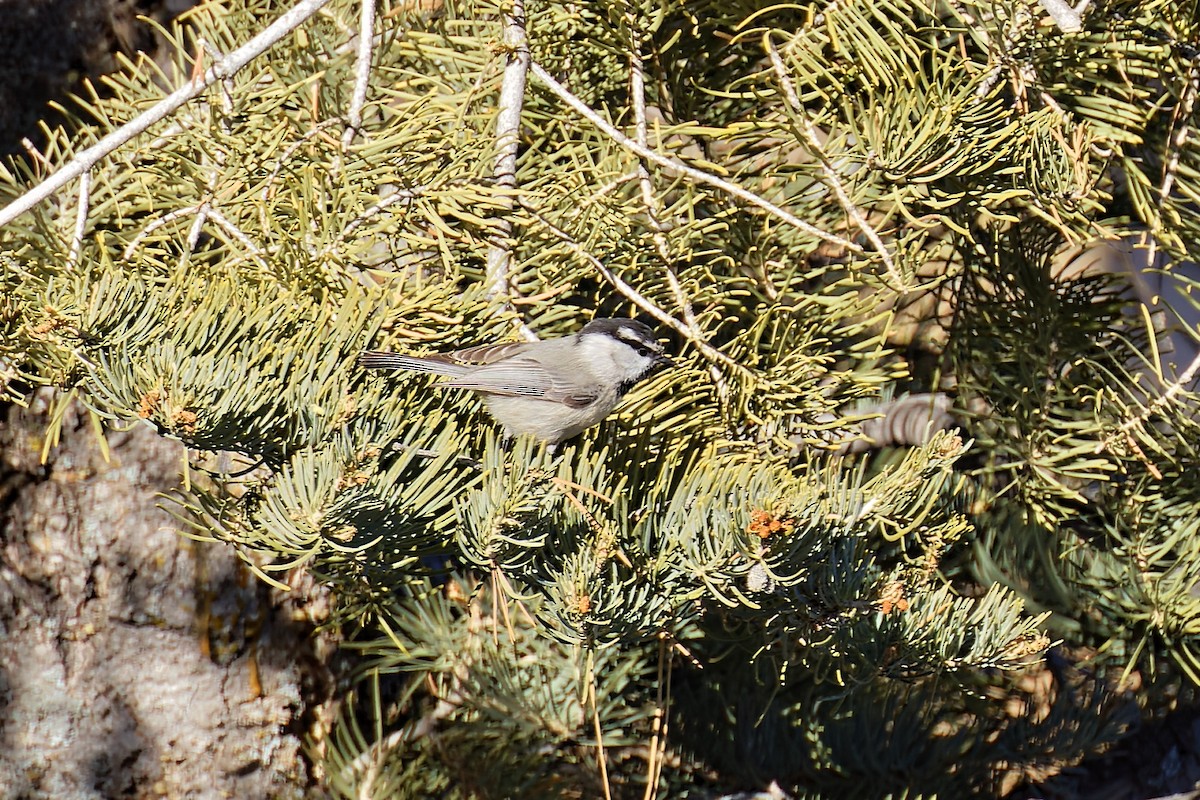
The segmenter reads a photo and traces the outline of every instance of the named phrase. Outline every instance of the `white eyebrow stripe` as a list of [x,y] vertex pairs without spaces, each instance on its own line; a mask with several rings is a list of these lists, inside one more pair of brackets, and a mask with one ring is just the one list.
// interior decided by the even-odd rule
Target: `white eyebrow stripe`
[[631,329],[627,328],[618,328],[615,333],[616,337],[631,342],[636,342],[656,351],[661,351],[661,345],[656,341],[648,341]]

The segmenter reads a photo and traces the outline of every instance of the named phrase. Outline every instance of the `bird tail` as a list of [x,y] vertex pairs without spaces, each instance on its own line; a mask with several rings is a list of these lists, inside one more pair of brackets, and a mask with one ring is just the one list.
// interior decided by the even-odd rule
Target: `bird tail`
[[466,372],[466,367],[431,358],[426,358],[381,351],[365,351],[359,354],[357,362],[361,367],[371,369],[381,369],[404,370],[429,373],[454,377],[460,376]]

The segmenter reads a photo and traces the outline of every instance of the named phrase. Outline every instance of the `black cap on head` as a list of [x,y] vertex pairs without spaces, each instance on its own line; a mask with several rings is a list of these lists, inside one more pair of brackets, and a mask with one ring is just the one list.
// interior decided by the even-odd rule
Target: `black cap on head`
[[600,318],[594,320],[581,329],[580,334],[599,334],[609,336],[625,343],[647,356],[655,356],[659,366],[670,366],[673,362],[663,354],[663,349],[652,329],[646,325],[633,319],[615,318]]
[[[647,343],[656,343],[657,339],[652,329],[637,320],[617,318],[598,318],[590,322],[581,329],[580,334],[597,333],[625,339],[631,338],[631,334],[635,337],[643,340]],[[624,336],[619,336],[618,331],[625,331]]]

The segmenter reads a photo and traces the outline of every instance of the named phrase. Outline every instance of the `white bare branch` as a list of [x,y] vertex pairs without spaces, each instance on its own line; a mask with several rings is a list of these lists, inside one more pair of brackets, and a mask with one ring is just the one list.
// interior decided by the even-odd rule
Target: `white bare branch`
[[624,134],[567,89],[535,62],[530,62],[531,73],[565,103],[620,145],[647,160],[672,173],[686,177],[696,182],[711,186],[764,210],[781,221],[818,239],[834,244],[856,254],[864,252],[862,247],[849,240],[818,228],[800,219],[786,210],[744,188],[673,158],[668,157],[640,144]]
[[[663,266],[671,292],[693,339],[708,341],[695,316],[691,302],[684,291],[671,257],[665,229],[660,220],[657,200],[654,194],[650,172],[644,161],[639,159],[637,172],[644,207],[652,228],[655,247]],[[648,148],[648,131],[645,98],[645,79],[641,48],[636,19],[631,19],[628,27],[633,38],[630,50],[630,70],[631,98],[634,112],[636,141],[640,147]],[[728,386],[723,375],[714,363],[711,367],[711,374],[719,395],[723,401],[729,398]]]
[[888,249],[880,236],[850,197],[834,165],[826,153],[816,133],[815,127],[803,108],[789,73],[769,32],[764,35],[764,43],[787,104],[810,152],[818,160],[824,180],[853,224],[861,230],[878,254],[897,290],[904,288],[904,282]]
[[90,169],[103,158],[159,122],[202,93],[213,83],[229,78],[288,34],[327,4],[331,0],[301,0],[244,45],[215,63],[198,78],[178,88],[154,106],[76,155],[73,159],[44,181],[14,200],[0,211],[0,228],[8,224]]
[[[511,0],[511,6],[504,16],[503,44],[507,54],[507,62],[502,79],[496,127],[496,152],[494,166],[495,185],[499,191],[495,199],[498,207],[490,222],[493,231],[489,241],[486,275],[489,295],[507,301],[513,293],[511,278],[511,247],[513,228],[512,221],[521,117],[524,103],[530,59],[526,28],[524,0]],[[530,341],[537,340],[537,336],[518,316],[516,324],[522,337]]]
[[576,254],[594,267],[597,272],[623,296],[648,315],[675,331],[691,343],[705,356],[711,360],[743,373],[750,373],[749,369],[693,333],[688,326],[661,308],[616,274],[596,256],[588,251],[567,232],[557,226],[530,203],[522,198],[520,205]]
[[86,229],[87,217],[90,206],[91,172],[87,170],[80,176],[75,224],[66,265],[67,272],[72,270],[78,263],[81,254],[84,235]]
[[341,140],[343,148],[348,148],[362,125],[362,112],[365,105],[371,68],[372,47],[374,42],[373,34],[375,13],[375,0],[361,0],[362,4],[361,9],[357,48],[355,85],[347,118],[347,125]]

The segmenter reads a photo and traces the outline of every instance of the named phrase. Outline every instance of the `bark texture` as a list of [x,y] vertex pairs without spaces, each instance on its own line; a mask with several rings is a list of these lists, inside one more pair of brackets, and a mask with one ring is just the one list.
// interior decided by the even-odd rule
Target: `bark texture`
[[45,467],[38,461],[47,422],[45,397],[28,410],[8,408],[0,428],[0,717],[0,796],[7,798],[288,798],[304,796],[310,783],[301,750],[306,702],[323,673],[312,654],[312,627],[294,596],[283,602],[249,572],[227,545],[192,542],[179,534],[181,524],[160,507],[158,494],[177,485],[184,451],[144,426],[110,435],[111,461],[105,462],[87,419],[76,409],[68,414],[61,444]]

